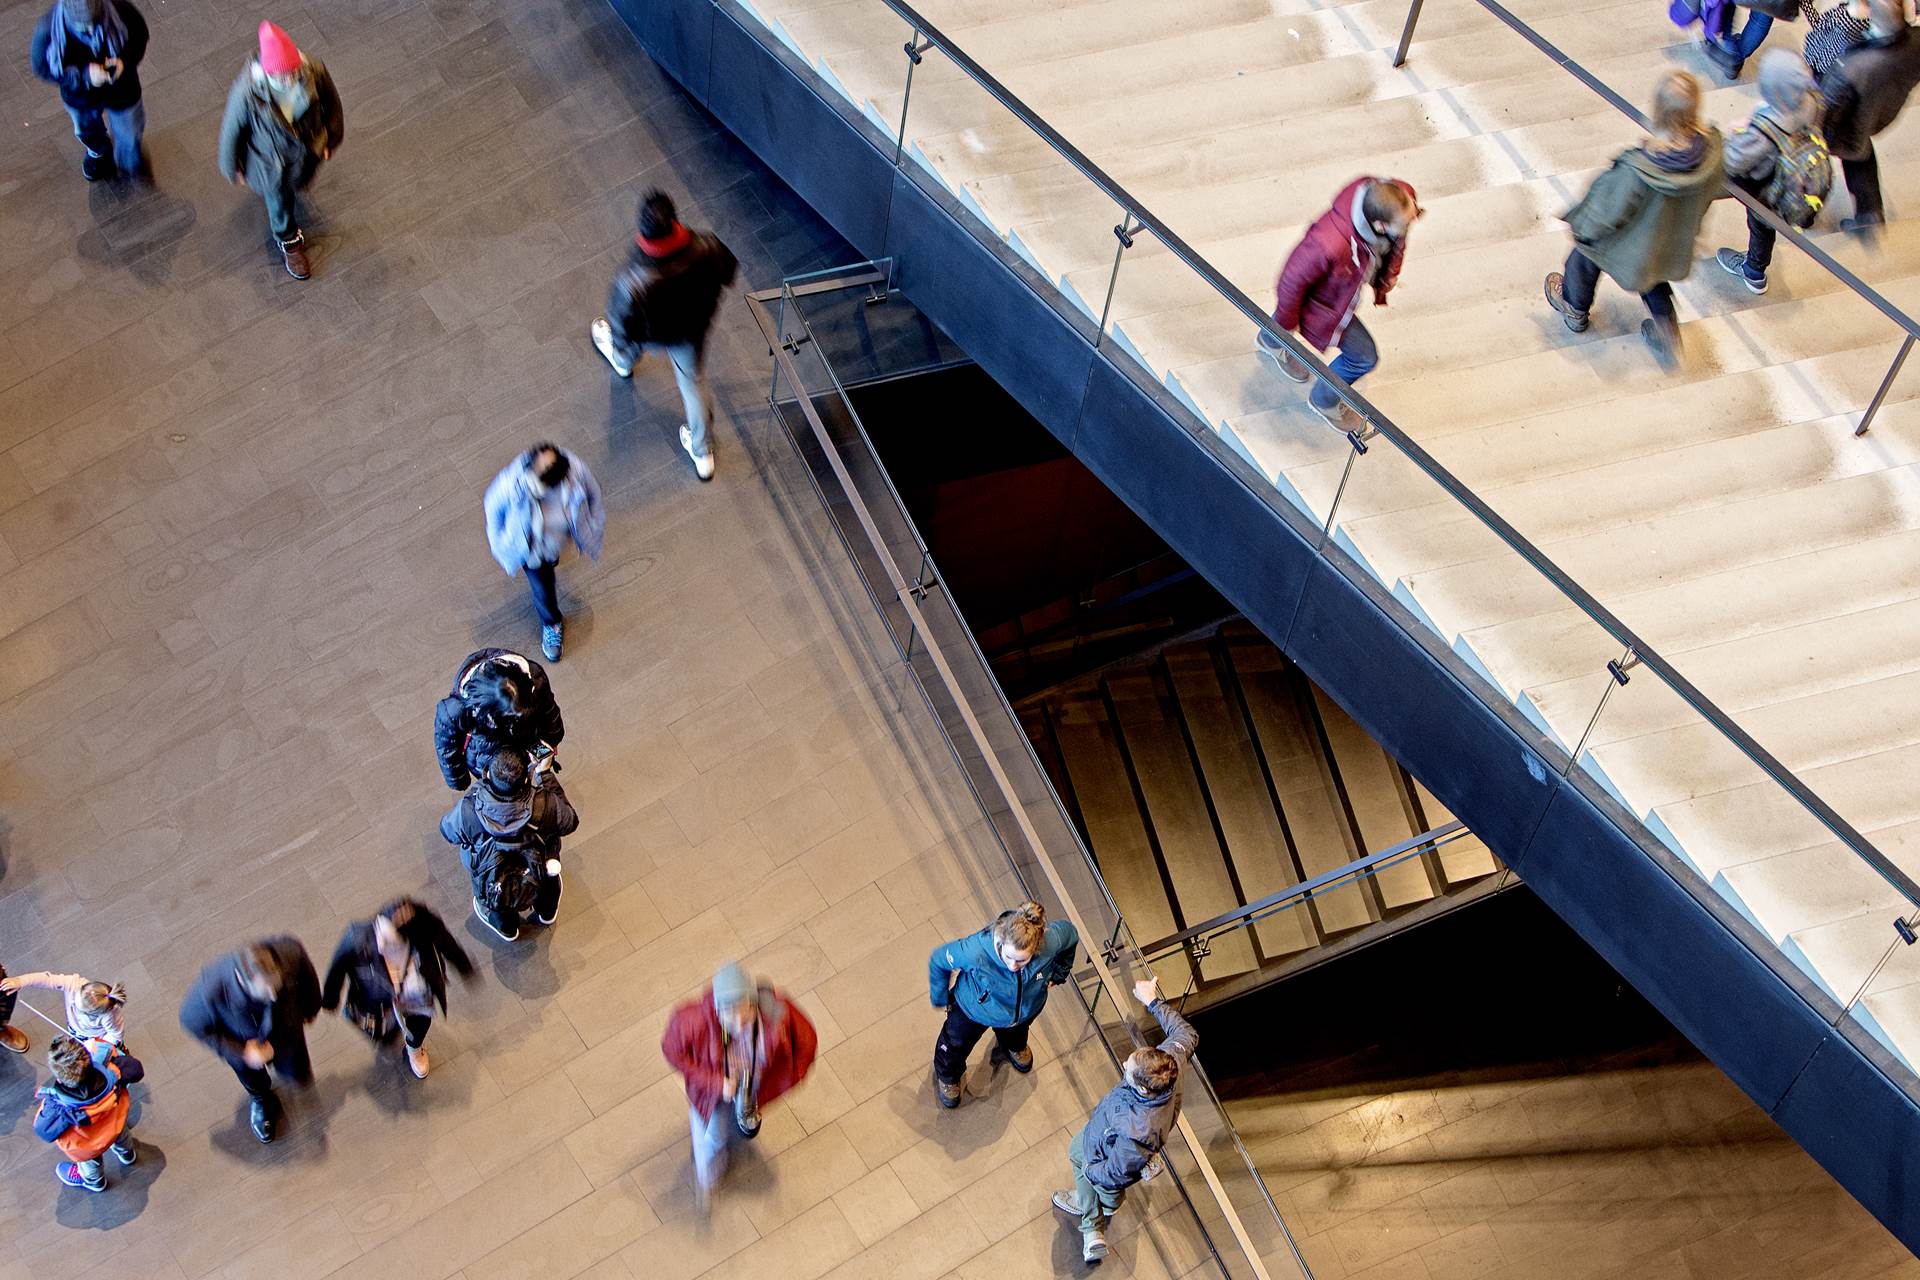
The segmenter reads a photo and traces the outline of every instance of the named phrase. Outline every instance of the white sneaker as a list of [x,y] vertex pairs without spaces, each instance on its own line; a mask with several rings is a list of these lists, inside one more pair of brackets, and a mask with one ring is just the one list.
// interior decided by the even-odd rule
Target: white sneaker
[[1083,1262],[1089,1265],[1097,1265],[1104,1260],[1108,1252],[1108,1245],[1103,1232],[1097,1230],[1083,1234]]
[[1070,1217],[1078,1218],[1083,1212],[1074,1189],[1062,1189],[1054,1192],[1051,1199],[1052,1207],[1057,1211]]
[[593,321],[590,330],[592,340],[594,345],[607,361],[619,377],[626,378],[631,376],[632,364],[621,359],[614,344],[609,322],[602,316]]
[[690,426],[684,424],[680,427],[679,439],[682,446],[694,463],[697,476],[703,481],[710,481],[714,473],[714,462],[710,443],[707,451],[702,455],[693,454]]

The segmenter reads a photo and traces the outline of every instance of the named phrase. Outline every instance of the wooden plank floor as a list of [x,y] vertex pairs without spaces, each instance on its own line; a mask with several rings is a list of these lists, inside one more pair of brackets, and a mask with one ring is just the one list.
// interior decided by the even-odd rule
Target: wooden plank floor
[[[1071,1131],[1113,1074],[1058,1001],[1042,1022],[1033,1077],[974,1077],[967,1107],[939,1112],[924,1082],[937,1019],[926,1006],[924,955],[1010,900],[1013,886],[764,407],[768,361],[743,304],[727,302],[712,344],[719,477],[700,485],[674,441],[680,402],[657,361],[615,381],[586,340],[645,188],[660,185],[733,246],[751,288],[856,255],[656,70],[609,11],[589,0],[338,0],[273,13],[337,75],[351,131],[312,193],[315,279],[296,284],[272,260],[257,202],[220,182],[211,155],[224,89],[244,60],[259,11],[231,0],[146,0],[153,37],[145,84],[157,188],[87,187],[57,99],[9,56],[0,84],[0,674],[0,959],[15,971],[54,966],[126,982],[133,1044],[150,1069],[139,1107],[140,1162],[98,1198],[60,1187],[26,1117],[48,1029],[21,1010],[35,1056],[0,1055],[0,1277],[448,1278],[1043,1277],[1077,1263],[1077,1238],[1047,1208]],[[604,560],[563,567],[569,653],[551,672],[569,723],[564,780],[581,813],[559,924],[507,949],[476,936],[456,862],[434,829],[449,801],[429,749],[430,714],[460,656],[478,645],[537,643],[524,589],[489,561],[478,502],[493,469],[542,436],[578,448],[599,474],[610,512]],[[437,903],[483,963],[432,1034],[433,1075],[417,1083],[335,1018],[315,1026],[316,1087],[287,1093],[290,1123],[271,1148],[252,1140],[232,1075],[176,1029],[177,1001],[204,960],[264,931],[294,931],[324,961],[344,923],[403,891]],[[776,1106],[705,1225],[692,1214],[684,1099],[656,1048],[667,1009],[733,956],[794,991],[819,1025],[823,1057],[806,1087]],[[1170,1279],[1202,1265],[1202,1247],[1166,1178],[1128,1204],[1107,1271]],[[0,45],[20,52],[42,4],[0,3]]]
[[[1664,374],[1639,339],[1639,301],[1606,285],[1589,333],[1569,335],[1541,299],[1541,280],[1568,252],[1560,214],[1635,130],[1622,116],[1469,0],[1427,6],[1405,70],[1390,67],[1406,0],[1226,0],[1171,9],[1134,0],[927,0],[922,12],[1258,303],[1306,222],[1357,172],[1408,178],[1427,209],[1390,308],[1365,308],[1383,357],[1364,394],[1797,772],[1896,859],[1910,853],[1893,835],[1912,820],[1912,707],[1879,688],[1911,666],[1912,613],[1887,597],[1907,566],[1898,554],[1920,508],[1920,381],[1899,381],[1868,440],[1850,434],[1899,345],[1900,331],[1796,249],[1777,253],[1767,296],[1754,297],[1712,262],[1713,247],[1745,243],[1742,211],[1725,201],[1710,214],[1692,277],[1677,286],[1687,360]],[[1828,991],[1855,991],[1892,937],[1884,924],[1896,896],[1783,793],[1646,676],[1616,700],[1591,741],[1590,768],[1722,894],[1777,940],[1820,925],[1862,942],[1786,949]],[[1359,464],[1341,504],[1339,541],[1544,728],[1570,747],[1585,727],[1617,645],[1389,446]],[[1253,326],[1147,236],[1126,253],[1110,308],[1113,335],[1287,497],[1324,522],[1351,451],[1252,350]],[[916,69],[907,129],[913,153],[1091,316],[1100,315],[1113,262],[1116,207],[937,53]],[[1752,76],[1727,86],[1655,4],[1528,0],[1515,11],[1623,95],[1641,102],[1663,71],[1680,66],[1704,77],[1709,117],[1731,129],[1757,102]],[[877,0],[752,0],[765,22],[893,130],[902,105],[902,24]],[[1920,222],[1899,214],[1920,191],[1920,115],[1910,113],[1878,140],[1894,221],[1871,249],[1832,229],[1851,202],[1841,195],[1815,239],[1910,314],[1920,309]],[[1875,1031],[1910,1063],[1920,1063],[1920,988],[1900,998],[1880,982]],[[1806,28],[1783,23],[1772,43],[1798,49]]]

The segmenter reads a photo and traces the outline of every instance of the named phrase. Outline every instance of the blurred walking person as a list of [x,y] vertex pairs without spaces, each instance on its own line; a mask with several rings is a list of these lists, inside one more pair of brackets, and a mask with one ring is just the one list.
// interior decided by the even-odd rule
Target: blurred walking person
[[265,202],[269,227],[288,273],[299,281],[309,278],[311,270],[307,244],[297,218],[297,193],[308,188],[319,166],[338,150],[344,138],[344,113],[332,79],[322,63],[303,54],[283,29],[265,20],[259,25],[259,52],[240,73],[230,89],[219,134],[218,155],[221,172],[230,182],[247,186]]
[[755,982],[737,962],[722,966],[705,992],[672,1010],[661,1045],[666,1060],[684,1079],[688,1102],[697,1198],[704,1209],[726,1169],[732,1142],[754,1138],[761,1126],[761,1109],[799,1084],[813,1065],[818,1037],[808,1017],[785,995],[765,982]]
[[[1384,307],[1402,269],[1411,225],[1422,215],[1413,187],[1399,179],[1363,177],[1352,181],[1336,195],[1329,210],[1314,221],[1288,257],[1276,282],[1275,324],[1321,352],[1339,347],[1331,371],[1351,387],[1378,365],[1379,355],[1372,334],[1357,313],[1363,287],[1372,286],[1375,305]],[[1308,403],[1324,419],[1342,433],[1357,430],[1363,422],[1325,380],[1316,380]],[[1257,350],[1291,381],[1304,384],[1315,375],[1263,329],[1256,334]]]
[[1544,283],[1546,299],[1572,333],[1586,331],[1599,277],[1604,272],[1623,288],[1640,295],[1649,313],[1640,332],[1662,366],[1671,370],[1679,358],[1681,342],[1671,281],[1686,279],[1692,269],[1700,225],[1713,200],[1721,194],[1724,173],[1721,134],[1701,119],[1701,89],[1698,80],[1686,72],[1670,72],[1658,83],[1650,116],[1651,134],[1639,145],[1619,153],[1565,217],[1574,241],[1563,272],[1548,273]]
[[1869,0],[1867,39],[1845,52],[1818,82],[1825,104],[1823,130],[1828,146],[1841,160],[1844,180],[1854,200],[1854,213],[1840,222],[1841,229],[1859,235],[1869,235],[1884,222],[1885,214],[1874,137],[1892,125],[1920,80],[1920,41],[1907,22],[1902,0]]
[[312,1082],[312,1068],[304,1029],[320,1011],[320,984],[303,944],[290,936],[275,936],[216,959],[203,970],[182,1003],[180,1025],[230,1066],[250,1098],[250,1127],[262,1144],[274,1141],[282,1111],[270,1074],[302,1086]]
[[138,68],[148,45],[148,27],[141,13],[129,0],[57,0],[33,31],[31,61],[35,74],[59,87],[63,104],[83,149],[82,174],[90,182],[119,175],[136,176],[146,171],[142,151],[145,116]]
[[[1809,69],[1799,56],[1785,50],[1769,50],[1762,58],[1757,81],[1763,100],[1745,126],[1726,139],[1724,161],[1728,181],[1755,198],[1793,227],[1803,229],[1812,226],[1832,187],[1832,162],[1818,127],[1822,105]],[[1717,249],[1716,260],[1723,270],[1738,277],[1750,292],[1764,295],[1777,234],[1771,225],[1747,211],[1748,241],[1746,251],[1731,247]]]
[[374,917],[349,924],[336,948],[322,989],[321,1006],[328,1010],[340,1008],[345,1018],[360,1028],[377,1046],[390,1043],[397,1033],[403,1037],[408,1068],[416,1078],[425,1079],[430,1063],[424,1044],[435,1009],[446,1012],[448,967],[470,981],[475,973],[472,961],[435,912],[415,900],[403,897],[385,905]]
[[591,560],[599,559],[604,533],[604,515],[598,484],[584,462],[575,453],[544,441],[527,450],[499,472],[485,493],[484,510],[490,551],[508,575],[524,572],[541,627],[542,655],[551,663],[563,656],[564,618],[558,601],[556,566],[569,540]]
[[678,435],[702,482],[713,478],[714,462],[710,431],[713,409],[704,369],[704,349],[721,296],[737,275],[737,260],[716,235],[692,232],[679,221],[672,199],[656,189],[642,198],[634,251],[628,265],[614,280],[606,315],[595,319],[590,327],[591,340],[619,377],[627,378],[647,347],[664,351],[672,365],[687,417]]

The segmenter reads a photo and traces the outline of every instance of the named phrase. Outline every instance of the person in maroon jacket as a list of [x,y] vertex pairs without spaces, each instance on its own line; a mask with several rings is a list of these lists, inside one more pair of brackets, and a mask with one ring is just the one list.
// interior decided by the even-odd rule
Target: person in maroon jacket
[[[1402,180],[1362,177],[1348,184],[1334,198],[1331,208],[1312,223],[1285,263],[1276,285],[1275,323],[1322,352],[1337,344],[1340,352],[1330,368],[1350,386],[1378,365],[1378,353],[1372,336],[1356,314],[1362,285],[1373,285],[1375,305],[1384,306],[1401,270],[1408,232],[1421,213],[1413,188]],[[1363,423],[1325,381],[1318,381],[1310,397],[1311,407],[1340,431],[1354,431]],[[1303,384],[1313,376],[1311,370],[1263,330],[1257,336],[1258,350],[1292,381]]]
[[697,1196],[703,1209],[728,1164],[728,1149],[735,1136],[750,1139],[760,1130],[760,1107],[796,1087],[811,1068],[818,1044],[814,1026],[789,998],[766,983],[756,984],[738,963],[728,963],[717,972],[710,988],[696,999],[678,1006],[671,1015],[662,1040],[662,1052],[673,1069],[684,1077],[688,1100]]

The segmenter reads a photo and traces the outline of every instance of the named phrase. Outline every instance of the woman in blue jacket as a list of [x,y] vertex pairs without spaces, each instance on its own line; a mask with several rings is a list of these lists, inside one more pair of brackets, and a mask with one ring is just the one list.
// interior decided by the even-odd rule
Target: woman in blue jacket
[[959,1105],[967,1057],[989,1027],[997,1039],[991,1062],[1005,1062],[1023,1074],[1033,1069],[1033,1055],[1027,1044],[1029,1027],[1045,1006],[1049,987],[1069,981],[1074,963],[1078,933],[1068,921],[1048,922],[1042,905],[1030,901],[1000,914],[990,926],[934,949],[929,960],[930,999],[934,1007],[947,1013],[934,1049],[932,1076],[937,1099],[945,1109]]

